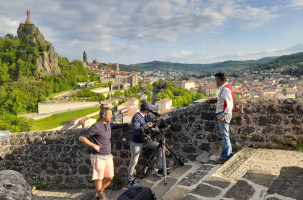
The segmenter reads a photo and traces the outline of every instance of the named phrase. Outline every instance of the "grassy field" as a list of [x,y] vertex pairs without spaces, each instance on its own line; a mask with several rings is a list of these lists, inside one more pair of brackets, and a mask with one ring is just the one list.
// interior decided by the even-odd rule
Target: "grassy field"
[[41,119],[35,121],[32,127],[32,130],[47,130],[55,128],[68,123],[74,117],[82,117],[97,111],[100,110],[99,106],[95,107],[78,110],[61,113],[55,114],[49,117],[48,117]]

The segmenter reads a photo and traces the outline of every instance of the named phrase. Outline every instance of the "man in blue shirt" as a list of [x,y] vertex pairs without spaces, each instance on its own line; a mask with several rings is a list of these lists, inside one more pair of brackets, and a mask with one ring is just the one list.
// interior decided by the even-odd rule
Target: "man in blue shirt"
[[[112,113],[111,108],[102,108],[99,113],[100,117],[97,122],[92,125],[83,135],[79,137],[79,140],[85,144],[93,149],[93,153],[91,156],[91,162],[93,170],[92,178],[95,182],[95,187],[97,191],[96,198],[98,200],[102,200],[106,199],[104,193],[104,191],[113,179],[114,175],[113,157],[111,153],[111,129],[116,129],[124,127],[129,125],[132,123],[117,124],[111,123]],[[92,141],[88,140],[91,139]]]
[[[149,149],[157,149],[159,143],[155,141],[148,141],[146,142],[141,140],[139,135],[142,134],[142,129],[145,128],[149,127],[153,127],[155,125],[152,122],[151,115],[150,117],[149,112],[155,110],[155,106],[150,103],[146,101],[144,101],[141,105],[140,111],[135,114],[132,119],[132,132],[130,140],[131,158],[129,166],[128,174],[129,184],[132,184],[134,178],[134,174],[135,168],[137,164],[141,150],[144,148]],[[159,147],[157,154],[157,157],[158,175],[162,177],[163,171],[162,156],[162,152]]]

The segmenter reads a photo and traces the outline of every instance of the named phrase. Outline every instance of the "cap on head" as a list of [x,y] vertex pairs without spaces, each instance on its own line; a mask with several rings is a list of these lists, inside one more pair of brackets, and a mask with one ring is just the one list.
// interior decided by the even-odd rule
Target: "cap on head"
[[153,111],[157,108],[149,102],[148,101],[144,101],[143,103],[142,101],[141,108],[142,111],[147,110],[152,110]]
[[215,77],[217,77],[219,78],[223,81],[227,81],[227,74],[221,71],[217,73],[216,72]]

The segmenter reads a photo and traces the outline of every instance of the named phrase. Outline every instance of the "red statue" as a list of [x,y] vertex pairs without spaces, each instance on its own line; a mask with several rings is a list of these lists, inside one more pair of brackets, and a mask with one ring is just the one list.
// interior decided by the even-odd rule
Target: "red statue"
[[32,22],[30,20],[30,15],[31,11],[29,10],[27,10],[26,15],[27,13],[27,18],[25,24],[32,24]]

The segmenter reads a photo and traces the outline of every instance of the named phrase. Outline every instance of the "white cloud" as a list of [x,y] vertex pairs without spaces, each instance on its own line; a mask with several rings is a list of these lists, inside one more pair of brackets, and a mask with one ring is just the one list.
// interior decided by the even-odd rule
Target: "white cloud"
[[302,7],[303,5],[303,0],[292,0],[291,5],[288,7],[293,7],[297,8],[298,7]]
[[188,57],[192,55],[192,52],[186,51],[182,51],[178,53],[173,53],[172,56],[176,58],[183,58]]
[[19,26],[19,22],[17,20],[13,20],[7,17],[0,14],[0,21],[1,27],[0,32],[0,36],[4,36],[5,35],[8,33],[15,35],[16,35],[17,31],[17,27]]

